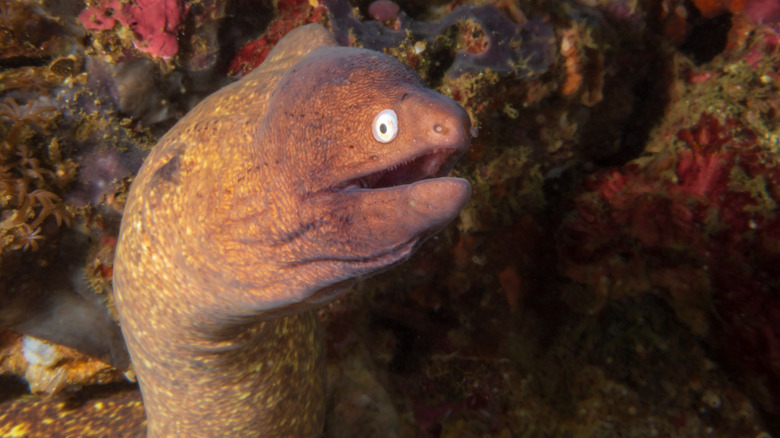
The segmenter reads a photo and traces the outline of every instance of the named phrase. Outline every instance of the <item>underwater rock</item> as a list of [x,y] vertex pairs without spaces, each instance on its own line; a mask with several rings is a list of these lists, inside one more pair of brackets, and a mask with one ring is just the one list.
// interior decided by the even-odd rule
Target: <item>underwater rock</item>
[[64,390],[77,390],[83,385],[100,384],[125,381],[124,375],[111,366],[70,348],[50,343],[41,339],[30,336],[22,336],[7,332],[2,332],[1,336],[3,347],[0,351],[0,371],[4,374],[11,373],[23,376],[33,394],[54,395]]
[[91,288],[84,270],[90,255],[88,235],[84,233],[82,227],[75,230],[68,230],[55,242],[60,253],[54,257],[49,256],[46,266],[25,265],[17,270],[15,276],[3,280],[3,291],[0,295],[2,306],[0,313],[0,327],[46,340],[72,348],[84,354],[121,369],[127,369],[129,360],[119,328],[106,305],[107,300],[106,291],[97,291]]
[[[111,122],[122,107],[148,123],[165,121],[169,118],[170,110],[164,99],[156,100],[160,95],[146,88],[152,86],[146,82],[144,88],[148,91],[140,97],[136,94],[139,90],[134,88],[136,69],[123,76],[128,80],[114,79],[115,69],[122,73],[125,62],[112,67],[99,60],[90,60],[87,64],[88,77],[83,86],[62,90],[54,103],[61,117],[61,131],[73,132],[61,146],[64,152],[78,167],[78,174],[64,195],[64,199],[70,204],[79,207],[90,205],[97,208],[102,202],[102,198],[112,193],[124,178],[132,176],[140,166],[147,153],[144,149],[144,144],[153,141],[148,132],[134,132],[134,127],[126,122],[125,126]],[[143,61],[137,61],[143,66],[148,65]]]
[[[39,59],[43,59],[67,54],[75,44],[67,38],[67,32],[63,25],[54,18],[48,16],[41,8],[33,2],[27,2],[4,0],[0,2],[0,14],[0,60],[12,63],[26,60],[37,63]],[[5,86],[0,86],[1,90]]]
[[501,75],[510,75],[526,79],[534,77],[548,71],[555,57],[555,39],[551,25],[540,19],[532,19],[522,24],[513,22],[491,4],[461,6],[440,19],[432,22],[412,20],[402,11],[397,14],[398,28],[388,28],[379,20],[359,21],[354,15],[347,0],[325,0],[321,2],[328,9],[331,27],[340,45],[359,46],[379,51],[386,51],[406,44],[412,46],[423,44],[428,56],[436,58],[431,52],[451,49],[451,47],[441,47],[441,38],[458,40],[459,36],[448,36],[449,28],[459,28],[456,32],[465,40],[464,47],[456,50],[451,64],[447,69],[448,76],[453,79],[464,74],[479,72],[489,69]]
[[182,35],[182,49],[179,54],[182,66],[190,72],[207,72],[212,70],[216,67],[220,54],[219,28],[226,15],[227,2],[216,0],[206,0],[188,4],[190,8],[187,19],[192,22],[187,24],[192,29]]
[[150,60],[143,58],[138,58],[118,63],[114,68],[112,74],[116,89],[116,95],[112,95],[119,110],[137,120],[142,118],[147,126],[166,119],[169,111],[167,106],[157,103],[166,100],[163,88],[164,83],[161,79],[156,65]]
[[340,356],[338,361],[330,360],[327,374],[328,412],[324,434],[329,437],[347,437],[368,436],[378,438],[394,438],[403,436],[401,432],[401,422],[387,391],[377,379],[377,370],[371,368],[371,359],[363,348],[352,348],[351,352]]

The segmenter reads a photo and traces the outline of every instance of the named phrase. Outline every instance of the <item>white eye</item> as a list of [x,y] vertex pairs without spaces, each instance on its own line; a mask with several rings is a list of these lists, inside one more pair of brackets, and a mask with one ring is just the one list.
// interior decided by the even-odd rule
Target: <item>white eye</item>
[[376,140],[382,143],[387,143],[393,140],[396,136],[398,132],[398,123],[397,116],[394,110],[390,109],[384,109],[377,114],[372,123],[372,134]]

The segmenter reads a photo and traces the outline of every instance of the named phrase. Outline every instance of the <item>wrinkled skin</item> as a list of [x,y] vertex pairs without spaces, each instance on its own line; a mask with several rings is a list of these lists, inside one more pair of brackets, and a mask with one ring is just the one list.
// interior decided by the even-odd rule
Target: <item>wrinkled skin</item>
[[[335,298],[355,277],[369,275],[406,259],[420,244],[456,217],[472,192],[466,180],[444,177],[469,145],[470,125],[466,112],[453,101],[425,87],[414,73],[389,56],[362,49],[337,47],[329,33],[317,24],[298,28],[282,40],[258,69],[203,101],[160,140],[135,179],[125,208],[115,262],[114,291],[122,328],[143,395],[150,436],[319,436],[323,425],[324,361],[319,325],[313,310]],[[375,115],[387,107],[397,113],[398,134],[391,142],[380,143],[371,132]]]

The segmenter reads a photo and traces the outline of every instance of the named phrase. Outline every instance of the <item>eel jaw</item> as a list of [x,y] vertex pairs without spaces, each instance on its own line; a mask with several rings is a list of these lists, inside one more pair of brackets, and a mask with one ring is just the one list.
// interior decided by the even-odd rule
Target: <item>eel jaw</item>
[[471,186],[465,179],[446,176],[469,146],[468,137],[464,137],[464,141],[445,146],[429,146],[411,157],[377,170],[366,172],[326,191],[320,200],[338,209],[324,217],[339,218],[335,223],[340,230],[336,239],[343,239],[344,235],[350,235],[349,253],[339,255],[340,260],[351,260],[369,271],[382,266],[389,266],[408,257],[420,244],[438,232],[455,219],[471,197]]
[[349,191],[363,189],[381,189],[410,184],[426,179],[442,177],[446,176],[451,170],[467,148],[467,144],[462,145],[443,147],[431,147],[412,157],[384,168],[350,179],[334,187],[335,191]]

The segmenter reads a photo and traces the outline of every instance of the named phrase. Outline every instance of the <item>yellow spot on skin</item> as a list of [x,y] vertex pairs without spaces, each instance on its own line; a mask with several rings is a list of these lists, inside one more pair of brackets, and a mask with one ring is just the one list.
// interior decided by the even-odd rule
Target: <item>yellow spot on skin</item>
[[23,424],[18,424],[13,427],[8,433],[3,433],[3,437],[15,438],[18,437],[25,437],[28,433],[29,428],[29,424],[25,423],[21,423]]
[[100,410],[102,410],[104,406],[102,402],[96,402],[94,405],[95,409]]

